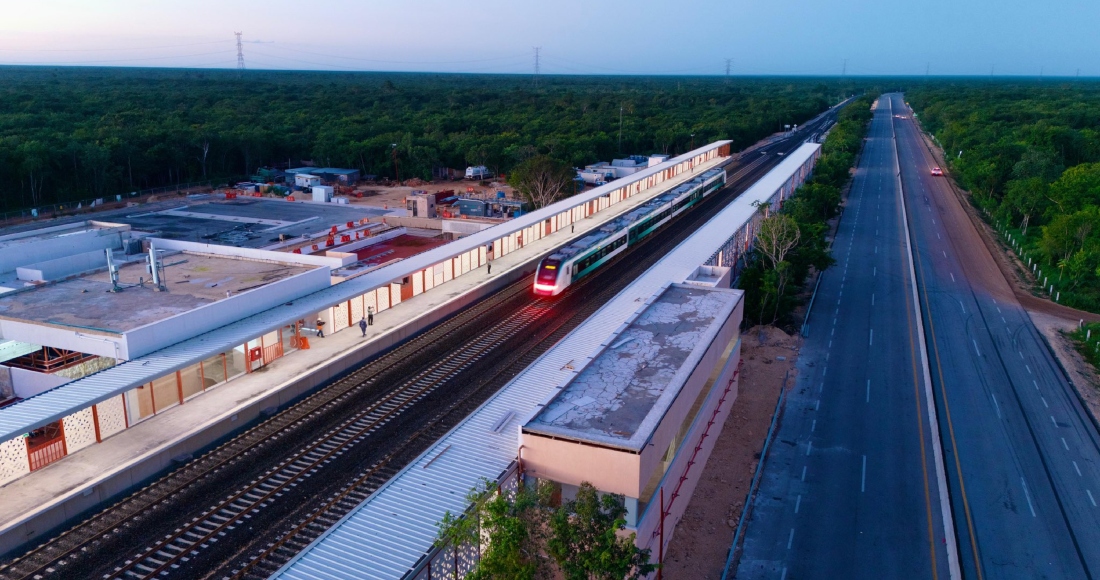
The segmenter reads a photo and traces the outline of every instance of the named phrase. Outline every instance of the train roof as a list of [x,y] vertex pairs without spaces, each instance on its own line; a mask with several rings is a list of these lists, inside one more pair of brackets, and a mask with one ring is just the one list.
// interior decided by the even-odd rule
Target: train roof
[[567,260],[649,215],[655,208],[663,205],[692,190],[712,178],[723,173],[724,169],[715,168],[707,171],[667,192],[657,196],[634,209],[610,221],[590,234],[556,251],[548,258],[558,260]]

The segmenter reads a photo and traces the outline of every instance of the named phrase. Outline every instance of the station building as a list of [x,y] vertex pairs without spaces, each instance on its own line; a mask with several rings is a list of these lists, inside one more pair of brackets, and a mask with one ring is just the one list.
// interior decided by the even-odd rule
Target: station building
[[[541,249],[540,241],[583,220],[638,203],[637,194],[653,195],[690,177],[695,169],[712,167],[729,157],[729,141],[713,143],[626,178],[450,242],[402,255],[393,247],[402,232],[370,222],[370,211],[359,207],[246,198],[229,200],[196,199],[106,213],[107,223],[57,224],[89,239],[110,238],[106,246],[79,245],[89,263],[62,276],[0,296],[0,339],[47,349],[52,366],[41,369],[35,386],[19,390],[27,395],[0,409],[0,486],[17,479],[164,412],[174,412],[202,393],[269,366],[292,352],[308,350],[319,321],[327,335],[353,326],[369,312],[382,313],[529,246]],[[62,235],[36,228],[13,228],[11,244],[38,236],[43,244]],[[107,266],[107,248],[119,259],[115,282]],[[71,361],[85,369],[71,377],[58,372]],[[449,312],[425,314],[418,324],[429,325]],[[389,242],[394,254],[372,253],[379,242]],[[392,344],[414,331],[404,328],[387,339]],[[33,263],[67,257],[49,252]],[[363,259],[373,260],[359,269],[352,267]],[[151,281],[153,270],[159,265],[157,281]]]

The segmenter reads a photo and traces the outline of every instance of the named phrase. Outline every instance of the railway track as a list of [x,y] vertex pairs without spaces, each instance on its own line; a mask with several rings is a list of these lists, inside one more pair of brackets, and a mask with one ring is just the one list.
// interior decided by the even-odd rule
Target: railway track
[[[116,578],[203,577],[259,578],[270,574],[367,497],[431,443],[632,280],[630,273],[642,271],[725,205],[734,196],[726,192],[677,221],[677,230],[665,230],[642,245],[632,261],[620,258],[554,301],[532,300],[526,277],[362,367],[10,563],[0,566],[0,578],[99,577]],[[427,419],[419,419],[379,455],[355,450],[386,444],[387,429],[426,399],[432,400]],[[277,503],[289,514],[280,524],[235,542],[244,527],[270,517]],[[326,478],[334,462],[351,463],[353,475],[336,484],[315,485]],[[735,179],[762,173],[767,164],[763,156],[739,167]],[[150,542],[146,529],[164,525],[158,522],[178,522],[178,526]],[[442,397],[439,388],[454,383],[462,396]],[[309,441],[287,453],[285,442]],[[211,553],[212,565],[198,563]],[[321,491],[303,492],[313,485]],[[528,340],[517,340],[527,330]],[[129,554],[121,562],[116,554]],[[197,511],[193,505],[210,505]]]

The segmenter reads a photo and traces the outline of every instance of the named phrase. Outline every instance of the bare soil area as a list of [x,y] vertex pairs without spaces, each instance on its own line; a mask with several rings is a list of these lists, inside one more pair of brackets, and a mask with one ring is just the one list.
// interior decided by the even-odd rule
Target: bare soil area
[[774,327],[755,327],[742,334],[742,368],[738,394],[683,518],[676,528],[665,555],[663,577],[672,580],[700,580],[720,578],[733,537],[767,433],[785,375],[790,371],[789,385],[795,382],[795,365],[802,340]]

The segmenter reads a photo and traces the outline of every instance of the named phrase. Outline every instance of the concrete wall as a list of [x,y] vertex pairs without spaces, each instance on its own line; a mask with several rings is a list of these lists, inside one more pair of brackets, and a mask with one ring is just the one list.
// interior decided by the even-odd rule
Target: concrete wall
[[53,325],[46,323],[32,323],[19,320],[0,319],[0,338],[59,348],[108,357],[124,357],[125,340],[121,335],[104,330],[100,331]]
[[329,269],[324,268],[315,269],[245,292],[218,301],[132,330],[124,333],[123,358],[132,359],[204,333],[328,287],[330,283]]
[[23,265],[34,264],[68,256],[106,248],[121,249],[122,245],[121,239],[129,237],[129,232],[119,228],[92,230],[56,237],[13,244],[0,253],[0,272],[10,272]]
[[0,400],[14,397],[14,391],[10,369],[10,367],[0,365]]
[[498,224],[469,220],[443,220],[443,232],[448,233],[452,233],[460,235],[470,235],[497,225]]
[[392,226],[411,227],[426,229],[443,230],[443,220],[436,218],[397,216],[388,216],[373,217],[369,218],[371,222],[384,223]]
[[213,255],[235,257],[268,262],[299,264],[311,266],[326,266],[333,269],[346,265],[355,261],[354,256],[311,255],[246,248],[201,243],[178,240],[169,240],[158,238],[149,238],[155,248],[162,250],[176,250]]
[[407,233],[406,227],[396,227],[393,229],[385,231],[377,235],[368,237],[338,246],[338,251],[350,253],[363,248],[386,241]]
[[84,272],[107,267],[106,252],[101,249],[93,251],[81,253],[18,267],[16,269],[18,279],[28,281],[44,281],[55,280]]
[[20,368],[9,367],[15,395],[22,398],[28,398],[74,380],[70,378],[47,373],[42,373]]

